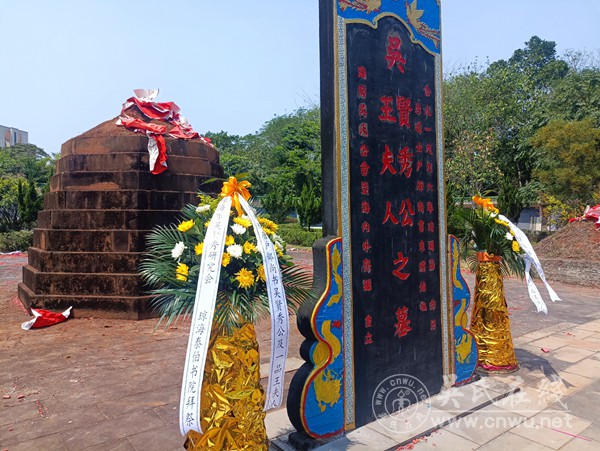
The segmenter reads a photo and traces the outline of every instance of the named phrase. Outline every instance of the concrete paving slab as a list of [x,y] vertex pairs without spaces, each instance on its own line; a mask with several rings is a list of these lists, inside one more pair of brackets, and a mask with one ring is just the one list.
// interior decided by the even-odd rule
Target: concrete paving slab
[[596,427],[593,425],[583,431],[561,448],[561,451],[597,451],[600,447],[600,428]]
[[448,430],[444,429],[433,433],[427,437],[424,438],[415,443],[413,449],[418,451],[431,449],[438,450],[455,450],[468,451],[478,449],[480,446],[476,443],[458,435]]
[[555,359],[570,363],[575,363],[580,361],[594,354],[596,352],[589,350],[582,349],[569,345],[567,345],[557,350],[552,353],[552,358]]
[[[385,450],[395,445],[397,442],[376,431],[367,427],[363,427],[350,432],[344,437],[351,443],[345,448],[338,448],[340,449],[355,450],[357,451],[362,450]],[[333,444],[327,444],[324,449],[336,449],[334,448],[327,448],[327,446],[331,446]]]
[[596,381],[589,385],[585,391],[580,391],[562,398],[551,406],[552,408],[559,409],[566,407],[567,411],[576,416],[592,422],[592,426],[598,427],[599,434],[600,436],[600,381]]
[[523,416],[494,406],[489,406],[461,419],[448,427],[449,430],[458,435],[471,441],[482,445],[515,427],[527,419]]
[[490,451],[507,450],[530,451],[549,451],[552,449],[541,444],[518,435],[514,433],[508,432],[497,437],[478,448],[478,451]]
[[518,392],[494,402],[493,405],[501,409],[517,413],[525,418],[529,418],[536,415],[550,406],[554,400],[549,398],[546,393],[530,386],[523,386]]
[[570,339],[552,334],[530,342],[528,345],[533,347],[540,348],[547,348],[551,350],[556,350],[568,345],[570,343]]
[[267,435],[269,439],[273,439],[283,435],[285,435],[295,431],[288,418],[286,409],[278,409],[280,410],[270,411],[266,413],[265,420],[265,425],[267,429]]
[[568,367],[564,370],[567,372],[580,375],[586,377],[597,377],[598,374],[600,374],[600,360],[592,358],[589,358]]
[[600,333],[600,320],[597,320],[589,322],[582,324],[578,326],[574,329],[575,331],[580,330],[590,331],[596,333]]
[[590,426],[591,422],[562,411],[554,409],[546,409],[546,410],[531,418],[511,430],[511,432],[536,442],[553,449],[559,449]]

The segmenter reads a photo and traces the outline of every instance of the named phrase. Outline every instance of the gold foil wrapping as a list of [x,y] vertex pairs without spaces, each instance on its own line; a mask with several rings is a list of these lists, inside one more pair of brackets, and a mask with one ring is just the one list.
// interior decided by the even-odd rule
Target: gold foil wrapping
[[222,332],[213,334],[207,358],[203,379],[200,411],[203,434],[191,430],[187,435],[184,447],[189,451],[194,451],[210,449],[215,450],[267,450],[267,441],[264,421],[265,415],[264,409],[265,397],[264,391],[260,384],[260,359],[255,331],[253,324],[246,324],[227,335]]
[[500,263],[492,261],[484,262],[480,261],[477,268],[476,277],[475,296],[470,328],[475,337],[479,353],[478,366],[488,371],[508,372],[518,370],[518,363],[515,355],[510,328],[510,323],[504,294],[503,277],[501,272]]

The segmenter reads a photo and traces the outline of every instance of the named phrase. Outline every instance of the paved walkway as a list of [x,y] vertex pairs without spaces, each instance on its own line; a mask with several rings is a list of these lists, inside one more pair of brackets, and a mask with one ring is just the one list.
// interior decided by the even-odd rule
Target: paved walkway
[[[182,442],[177,423],[179,392],[188,328],[185,323],[168,331],[154,330],[155,320],[132,322],[97,318],[73,319],[53,327],[25,332],[19,325],[28,318],[16,303],[16,285],[20,278],[20,266],[26,261],[23,256],[0,257],[0,446],[0,450],[131,450],[158,451],[181,450]],[[521,281],[507,279],[506,286],[516,347],[521,369],[512,375],[487,377],[465,387],[451,389],[412,409],[426,420],[408,429],[402,423],[412,411],[403,410],[403,416],[361,428],[323,446],[323,450],[355,449],[374,450],[401,449],[495,449],[508,445],[520,450],[571,449],[575,450],[598,449],[600,441],[600,314],[598,290],[552,284],[565,301],[551,306],[549,316],[535,313]],[[274,443],[285,449],[286,436],[291,429],[284,409],[267,414],[267,430]],[[297,354],[301,336],[294,334],[286,380],[302,362]],[[262,355],[268,359],[268,328],[259,324],[258,332]],[[432,432],[441,423],[447,425]]]

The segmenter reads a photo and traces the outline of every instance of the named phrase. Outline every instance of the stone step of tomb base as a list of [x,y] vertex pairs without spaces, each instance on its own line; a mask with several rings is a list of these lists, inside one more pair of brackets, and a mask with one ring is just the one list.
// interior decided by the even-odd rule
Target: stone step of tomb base
[[[61,156],[74,155],[72,154],[81,155],[106,154],[136,152],[147,153],[148,137],[141,135],[133,135],[131,136],[87,137],[76,137],[64,143],[61,147]],[[207,143],[166,138],[167,156],[185,156],[205,159],[218,162],[219,156],[215,148]]]
[[90,191],[123,190],[132,190],[136,189],[166,191],[197,191],[201,189],[210,192],[217,192],[219,184],[215,182],[208,184],[203,183],[210,178],[220,176],[219,166],[211,162],[213,170],[209,171],[210,176],[202,176],[171,173],[167,171],[157,176],[147,171],[99,172],[92,171],[56,174],[50,180],[50,191],[65,191],[69,190]]
[[99,273],[94,274],[86,273],[59,273],[41,272],[27,264],[23,269],[23,283],[38,295],[49,295],[100,296],[108,294],[112,296],[126,296],[132,293],[143,293],[144,284],[138,274],[132,273],[127,274]]
[[56,273],[136,273],[143,256],[143,253],[115,253],[93,252],[49,252],[31,246],[28,250],[28,262],[30,266],[41,272]]
[[83,210],[126,210],[133,209],[144,210],[148,209],[157,210],[171,210],[176,207],[190,203],[197,205],[197,191],[189,191],[185,192],[173,191],[127,190],[114,190],[110,191],[55,191],[46,194],[44,198],[44,210],[53,210],[76,209]]
[[57,312],[61,312],[72,306],[71,316],[77,318],[89,317],[102,318],[140,320],[158,316],[151,309],[149,305],[151,297],[147,296],[94,296],[42,295],[36,294],[23,283],[18,283],[18,297],[27,309],[34,308],[46,309]]
[[143,252],[145,249],[145,238],[152,230],[77,230],[55,229],[47,229],[35,228],[33,236],[33,246],[45,251],[80,252],[113,252],[117,253],[134,252]]
[[80,230],[93,229],[126,230],[131,230],[150,229],[156,226],[178,222],[179,211],[167,210],[45,210],[38,213],[38,227],[45,229],[76,229]]
[[[119,172],[136,170],[139,171],[148,171],[149,165],[149,158],[147,150],[137,152],[85,155],[68,155],[61,158],[57,163],[57,173],[59,174],[67,172],[71,173],[76,172]],[[168,155],[168,162],[169,171],[180,174],[197,175],[210,173],[212,170],[212,166],[209,160],[203,158],[172,155]]]

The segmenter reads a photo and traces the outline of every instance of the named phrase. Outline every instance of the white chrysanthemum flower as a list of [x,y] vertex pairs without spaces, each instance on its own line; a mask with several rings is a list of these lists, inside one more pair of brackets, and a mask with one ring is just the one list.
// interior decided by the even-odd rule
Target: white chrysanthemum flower
[[241,235],[245,233],[247,229],[239,224],[236,223],[231,226],[232,231],[236,234],[239,235]]
[[201,205],[197,207],[195,211],[196,211],[197,214],[200,214],[210,210],[210,205],[204,204],[206,205]]
[[514,239],[513,235],[509,232],[507,232],[505,236],[507,240],[512,241]]
[[183,253],[186,247],[182,241],[179,241],[172,250],[171,252],[173,260],[174,259],[179,259]]
[[492,212],[491,214],[490,212],[490,217],[495,218],[499,215],[498,214],[494,212]]
[[243,248],[241,245],[237,244],[232,244],[234,245],[231,245],[226,248],[228,253],[230,254],[232,258],[239,258],[242,256],[243,252]]

